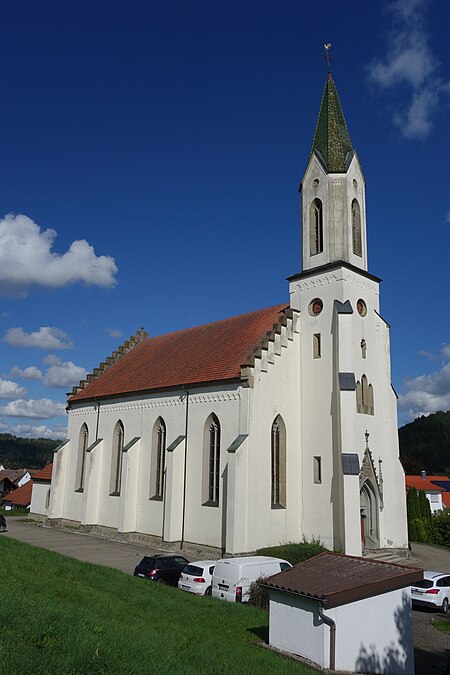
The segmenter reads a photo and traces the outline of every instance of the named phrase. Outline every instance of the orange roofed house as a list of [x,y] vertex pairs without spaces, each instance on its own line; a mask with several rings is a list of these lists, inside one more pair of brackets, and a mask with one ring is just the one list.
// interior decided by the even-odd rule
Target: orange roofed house
[[[231,553],[249,552],[264,546],[317,537],[327,546],[357,556],[365,549],[407,549],[404,475],[398,457],[396,398],[390,382],[389,326],[379,312],[379,279],[368,271],[365,194],[365,181],[357,152],[353,147],[333,79],[330,75],[324,90],[312,146],[302,184],[302,272],[289,277],[289,294],[281,304],[224,320],[151,338],[141,329],[68,394],[68,438],[55,453],[48,513],[50,522],[66,522],[86,530],[181,544],[188,542]],[[388,224],[381,224],[389,238]]]

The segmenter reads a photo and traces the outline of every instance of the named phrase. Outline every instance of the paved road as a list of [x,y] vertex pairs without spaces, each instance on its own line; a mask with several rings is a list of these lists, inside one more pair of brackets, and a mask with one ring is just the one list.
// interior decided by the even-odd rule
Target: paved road
[[[85,561],[115,568],[123,572],[131,574],[136,564],[143,555],[162,552],[158,549],[151,549],[142,545],[117,542],[84,534],[32,524],[9,517],[8,522],[8,532],[4,535],[43,548]],[[413,617],[416,675],[439,675],[439,668],[444,668],[446,661],[450,656],[450,636],[440,633],[432,625],[432,621],[443,616],[432,612],[418,610],[413,612]],[[413,544],[411,565],[450,573],[450,551],[422,544]],[[186,551],[182,553],[189,559],[193,560],[193,552]]]
[[134,544],[116,542],[105,539],[66,530],[58,530],[50,527],[27,523],[10,516],[7,520],[8,532],[2,536],[6,536],[80,560],[114,568],[126,573],[132,573],[136,565],[143,555],[151,553],[150,549]]

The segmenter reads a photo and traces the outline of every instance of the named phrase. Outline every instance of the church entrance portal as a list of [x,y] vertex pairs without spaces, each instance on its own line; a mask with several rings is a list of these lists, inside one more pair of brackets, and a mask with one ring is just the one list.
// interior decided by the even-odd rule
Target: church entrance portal
[[367,481],[363,486],[360,492],[360,507],[361,529],[361,535],[363,548],[370,549],[374,549],[379,548],[378,508],[378,502],[375,491]]

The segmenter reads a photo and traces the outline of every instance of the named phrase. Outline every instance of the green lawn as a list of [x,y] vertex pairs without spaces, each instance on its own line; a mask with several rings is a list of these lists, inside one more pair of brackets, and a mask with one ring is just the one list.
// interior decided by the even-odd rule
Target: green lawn
[[433,626],[438,630],[443,633],[448,634],[450,634],[450,619],[442,618],[443,619],[439,619],[433,620]]
[[0,540],[0,662],[10,674],[38,673],[80,675],[84,673],[192,673],[197,675],[219,673],[311,673],[315,671],[251,643],[267,636],[268,615],[257,608],[226,603],[209,598],[199,598],[172,588],[129,576],[114,570],[85,563],[18,542],[1,535]]

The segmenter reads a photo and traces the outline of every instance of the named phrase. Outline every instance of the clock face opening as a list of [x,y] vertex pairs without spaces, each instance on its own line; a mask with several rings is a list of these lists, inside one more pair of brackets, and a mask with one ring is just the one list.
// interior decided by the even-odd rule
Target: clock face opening
[[317,298],[313,299],[310,304],[308,309],[310,314],[313,316],[317,316],[318,315],[322,312],[323,308],[323,303],[321,299]]
[[362,315],[362,317],[366,316],[367,312],[367,307],[365,303],[362,299],[359,299],[357,302],[357,310],[361,317]]

